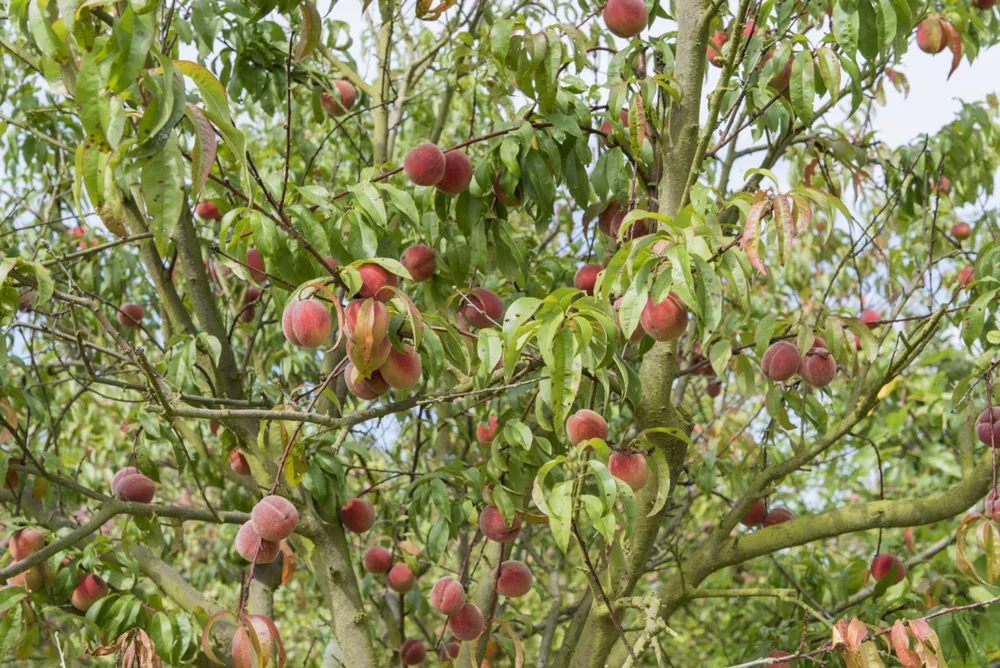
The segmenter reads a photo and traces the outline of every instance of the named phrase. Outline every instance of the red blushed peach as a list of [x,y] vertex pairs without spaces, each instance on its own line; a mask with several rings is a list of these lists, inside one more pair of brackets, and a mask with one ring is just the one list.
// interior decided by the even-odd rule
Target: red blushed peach
[[[772,650],[767,657],[772,658],[781,658],[793,656],[787,652],[780,650]],[[790,661],[786,662],[779,662],[771,664],[769,668],[791,668],[793,662]]]
[[521,526],[521,520],[520,515],[516,514],[511,525],[507,525],[504,521],[502,515],[497,507],[488,505],[480,515],[479,522],[479,529],[487,538],[496,542],[505,543],[514,540],[519,534]]
[[354,367],[353,363],[349,363],[345,368],[344,373],[344,377],[348,390],[356,397],[363,400],[373,400],[386,393],[390,388],[378,371],[374,371],[370,377],[366,378]]
[[479,637],[485,628],[485,624],[483,616],[479,608],[474,603],[466,603],[464,607],[455,615],[450,617],[448,621],[449,628],[454,636],[460,640],[469,641],[473,640]]
[[366,550],[362,559],[363,568],[368,572],[376,574],[381,574],[386,573],[390,570],[392,563],[392,556],[391,551],[381,546],[374,546]]
[[506,207],[514,207],[520,205],[521,201],[521,188],[517,187],[513,196],[509,196],[503,189],[501,183],[501,175],[498,171],[494,179],[493,188],[494,195],[499,203]]
[[462,310],[466,320],[470,326],[477,328],[486,328],[500,325],[503,315],[503,304],[499,297],[492,291],[484,288],[477,287],[465,296],[465,303]]
[[423,282],[430,279],[437,270],[436,257],[434,250],[428,246],[423,244],[414,244],[406,249],[403,253],[400,259],[401,264],[407,269],[410,274],[412,279],[417,282]]
[[567,435],[571,444],[575,445],[592,438],[607,439],[608,433],[608,424],[601,415],[590,409],[580,409],[566,420]]
[[252,247],[248,249],[246,263],[252,280],[258,283],[262,282],[266,277],[266,271],[262,257],[258,249]]
[[[629,343],[635,343],[639,341],[644,337],[646,333],[640,321],[636,328],[633,332],[629,339]],[[621,327],[624,332],[621,319],[620,309],[624,299],[620,297],[614,301],[614,307],[616,311],[618,324],[620,329]]]
[[374,525],[376,517],[374,508],[370,502],[362,498],[351,498],[341,509],[340,513],[342,522],[346,528],[354,533],[361,534],[367,532]]
[[728,41],[728,34],[723,31],[717,31],[709,38],[709,43],[706,48],[706,58],[711,65],[721,68],[725,62],[723,54],[723,47]]
[[356,295],[361,298],[374,298],[384,302],[391,301],[395,291],[388,289],[398,287],[399,277],[376,263],[368,262],[357,266],[363,284]]
[[603,16],[606,27],[616,36],[624,38],[631,38],[639,34],[646,26],[648,19],[648,10],[643,0],[609,0],[605,6]]
[[387,586],[394,591],[400,593],[404,593],[412,590],[416,583],[416,576],[409,567],[404,563],[400,562],[392,566],[388,573],[387,580]]
[[509,597],[520,597],[532,589],[533,577],[529,568],[522,561],[513,560],[503,561],[494,574],[494,580],[496,584],[496,590],[498,594]]
[[356,91],[353,85],[346,81],[342,80],[335,80],[333,83],[337,93],[324,90],[321,95],[321,103],[325,111],[332,116],[337,117],[344,115],[353,107],[356,101]]
[[878,326],[878,321],[880,320],[880,316],[877,311],[870,309],[866,309],[861,313],[860,318],[861,322],[866,325],[869,329],[873,329]]
[[779,341],[770,345],[761,359],[761,368],[765,376],[775,381],[781,382],[790,378],[798,371],[802,361],[796,345],[788,341]]
[[[247,619],[255,634],[263,656],[268,657],[269,666],[273,664],[273,653],[277,645],[275,641],[278,637],[277,629],[269,618],[263,615],[248,615]],[[252,668],[258,665],[249,631],[242,623],[234,634],[232,642],[232,655],[235,668]]]
[[435,145],[431,143],[423,143],[410,150],[404,158],[403,168],[406,175],[415,185],[426,186],[432,186],[437,184],[443,179],[446,169],[446,158],[444,153]]
[[775,525],[795,519],[795,515],[790,510],[783,508],[774,508],[768,512],[764,520],[763,525],[766,527]]
[[960,289],[967,287],[974,279],[974,274],[975,272],[973,267],[965,267],[958,273],[958,283]]
[[[622,236],[622,241],[632,240],[649,234],[649,227],[645,220],[637,220],[633,222]],[[611,222],[610,235],[617,239],[620,235],[622,225],[624,221],[624,213],[614,216]]]
[[607,205],[603,212],[598,216],[598,227],[601,232],[608,236],[612,235],[612,228],[617,220],[619,228],[621,223],[624,218],[624,213],[621,212],[621,202],[618,200],[611,200]]
[[416,639],[411,638],[403,642],[400,648],[400,660],[405,665],[417,665],[424,661],[426,657],[426,649],[422,642]]
[[245,322],[250,322],[254,319],[255,310],[253,305],[260,299],[262,292],[259,288],[250,285],[247,289],[244,295],[243,304],[240,314],[240,318]]
[[18,574],[13,576],[7,580],[7,585],[15,585],[23,587],[30,592],[40,591],[44,587],[46,570],[43,564],[37,564],[31,568]]
[[972,233],[972,228],[968,223],[962,222],[957,222],[951,229],[951,235],[957,240],[962,241],[968,239]]
[[611,454],[609,458],[608,469],[612,475],[626,483],[634,492],[640,489],[646,484],[649,474],[649,468],[644,456],[640,453],[636,453],[629,455],[622,453],[616,452]]
[[466,153],[458,150],[453,150],[444,154],[445,162],[445,167],[443,176],[436,184],[437,189],[449,195],[457,195],[464,191],[470,184],[473,174],[473,168],[470,160]]
[[871,564],[871,573],[878,582],[889,576],[895,571],[892,584],[897,584],[904,579],[906,572],[905,567],[899,558],[894,555],[885,553],[876,555]]
[[256,554],[256,563],[270,563],[276,558],[280,550],[280,543],[261,539],[254,530],[252,520],[243,524],[236,535],[235,546],[237,553],[247,561],[253,561]]
[[131,502],[144,503],[150,503],[155,495],[155,483],[150,479],[141,473],[134,467],[125,467],[114,476],[111,486],[112,495],[118,499]]
[[578,290],[582,290],[588,295],[593,296],[596,282],[598,275],[604,268],[601,264],[590,263],[584,265],[579,268],[574,277],[574,285]]
[[71,595],[71,602],[74,607],[82,612],[86,612],[94,602],[107,595],[109,590],[107,583],[97,575],[91,574],[86,574],[79,577],[77,585]]
[[761,525],[765,521],[766,515],[766,505],[764,499],[758,499],[752,504],[741,519],[740,523],[748,527]]
[[210,201],[203,200],[196,207],[195,214],[200,220],[215,221],[220,221],[223,216],[216,205]]
[[251,475],[251,470],[248,462],[245,457],[239,449],[233,447],[228,456],[230,464],[230,468],[239,475],[246,476]]
[[45,537],[41,532],[33,528],[28,527],[15,532],[12,536],[8,547],[13,561],[20,561],[40,550],[45,546]]
[[456,659],[460,652],[461,644],[453,640],[450,640],[441,647],[439,654],[441,662],[446,662],[452,659]]
[[351,340],[377,342],[385,338],[388,332],[389,320],[388,311],[384,303],[374,299],[355,299],[350,302],[345,309],[344,316],[346,333]]
[[688,321],[688,310],[677,294],[671,293],[662,301],[656,304],[651,298],[646,304],[641,314],[640,321],[647,334],[657,341],[668,341],[678,339],[686,329]]
[[706,386],[706,391],[709,397],[714,398],[718,397],[722,392],[723,386],[721,382],[717,381],[712,381],[714,382],[709,382]]
[[946,48],[948,43],[942,19],[936,15],[932,15],[922,21],[918,26],[916,36],[916,41],[919,48],[926,53],[933,54],[939,53]]
[[836,373],[836,361],[830,352],[822,348],[813,347],[802,360],[799,372],[803,380],[814,387],[819,388],[827,386],[833,379]]
[[993,406],[985,410],[978,416],[975,422],[975,427],[977,436],[982,443],[994,447],[1000,447],[1000,406]]
[[117,321],[120,325],[134,329],[139,327],[144,314],[144,310],[142,306],[136,303],[129,302],[122,305],[118,311],[116,317]]
[[380,369],[387,361],[392,351],[391,342],[387,336],[376,343],[370,348],[365,349],[365,346],[356,344],[349,339],[346,343],[346,352],[352,363],[356,368],[373,370]]
[[487,425],[481,423],[477,425],[477,439],[481,445],[487,445],[492,443],[495,437],[498,426],[498,416],[490,416]]
[[438,580],[432,588],[430,599],[431,605],[440,612],[447,616],[458,614],[466,603],[466,596],[463,586],[452,577],[446,576]]
[[325,302],[314,298],[301,299],[294,294],[286,305],[282,315],[282,330],[287,340],[294,345],[314,349],[323,346],[328,340],[332,324],[330,313]]
[[272,541],[280,541],[290,536],[294,531],[297,525],[299,517],[297,510],[292,503],[283,497],[275,495],[270,495],[265,497],[254,506],[251,512],[251,521],[254,530],[261,539]]
[[409,345],[405,345],[402,353],[394,349],[390,349],[387,360],[380,366],[379,371],[384,381],[391,387],[398,389],[408,389],[416,385],[420,379],[422,368],[421,356]]

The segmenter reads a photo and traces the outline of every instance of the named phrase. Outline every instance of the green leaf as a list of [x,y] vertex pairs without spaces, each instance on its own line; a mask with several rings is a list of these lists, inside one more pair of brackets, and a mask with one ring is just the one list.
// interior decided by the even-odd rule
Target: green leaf
[[722,377],[732,356],[732,347],[730,341],[726,340],[721,340],[713,344],[710,353],[710,362],[713,369],[718,377]]
[[858,49],[867,60],[873,61],[878,55],[880,41],[879,32],[879,22],[871,0],[858,0],[858,16],[859,26]]
[[192,104],[186,103],[185,112],[194,129],[195,141],[192,153],[192,182],[191,191],[192,197],[196,198],[206,183],[216,157],[217,149],[216,135],[208,119],[200,109]]
[[833,30],[836,40],[843,50],[846,57],[853,61],[858,48],[859,18],[856,7],[844,0],[838,0],[834,5],[832,14]]
[[815,98],[814,65],[811,52],[803,50],[796,54],[793,64],[790,87],[792,106],[796,114],[806,124],[810,123],[813,115],[813,105]]
[[571,331],[565,328],[560,328],[556,333],[552,343],[552,353],[553,363],[548,369],[551,375],[551,397],[555,431],[562,431],[565,422],[577,394],[582,376],[582,362],[577,353],[575,337]]
[[303,61],[313,53],[319,44],[322,36],[322,19],[313,2],[305,1],[299,5],[301,14],[300,33],[299,40],[296,46],[294,59],[296,63]]
[[142,161],[141,186],[147,214],[153,219],[151,226],[157,246],[162,255],[165,251],[167,239],[173,234],[174,226],[179,218],[184,200],[183,184],[181,174],[180,152],[175,139],[170,139],[163,148]]
[[611,513],[614,508],[615,501],[617,494],[617,485],[615,477],[612,475],[605,464],[595,459],[589,459],[587,463],[597,479],[601,497],[604,513]]
[[117,44],[117,51],[108,76],[108,88],[114,93],[120,93],[135,83],[142,70],[156,34],[152,21],[152,16],[135,14],[130,4],[127,4],[124,11],[114,27],[113,38]]
[[653,447],[652,457],[656,466],[657,484],[657,493],[652,507],[646,517],[652,517],[659,513],[666,503],[669,497],[670,491],[670,473],[669,466],[663,449],[659,447]]

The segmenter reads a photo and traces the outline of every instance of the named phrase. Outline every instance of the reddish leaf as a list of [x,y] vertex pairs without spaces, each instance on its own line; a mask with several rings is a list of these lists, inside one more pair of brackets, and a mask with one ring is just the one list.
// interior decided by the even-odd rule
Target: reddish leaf
[[762,218],[769,204],[767,194],[763,191],[758,191],[754,196],[754,200],[747,217],[740,241],[740,247],[746,255],[752,266],[763,274],[768,273],[759,256],[760,227]]
[[804,171],[804,185],[811,188],[813,175],[819,164],[819,159],[815,156],[807,165]]
[[890,635],[893,647],[898,658],[901,664],[907,668],[920,668],[923,663],[917,653],[909,649],[909,637],[902,620],[896,620],[891,630]]
[[951,51],[953,56],[950,70],[948,76],[949,79],[960,64],[963,52],[961,40],[961,36],[951,23],[943,20],[940,21],[948,42],[948,47]]
[[772,196],[772,207],[779,245],[779,259],[782,266],[786,263],[791,251],[791,243],[796,235],[795,223],[792,214],[791,200],[785,195],[776,195]]
[[912,527],[906,527],[904,530],[904,540],[907,547],[911,553],[915,552],[914,541],[914,531]]
[[[17,415],[12,406],[6,398],[0,398],[0,406],[4,409],[6,422],[10,424],[16,430],[18,426],[18,420]],[[2,428],[0,431],[0,444],[12,438],[11,432],[7,428]]]
[[210,640],[210,633],[211,629],[218,620],[227,616],[234,616],[232,612],[228,611],[221,611],[212,615],[203,629],[201,645],[202,652],[212,661],[222,666],[224,662],[219,659],[212,648]]

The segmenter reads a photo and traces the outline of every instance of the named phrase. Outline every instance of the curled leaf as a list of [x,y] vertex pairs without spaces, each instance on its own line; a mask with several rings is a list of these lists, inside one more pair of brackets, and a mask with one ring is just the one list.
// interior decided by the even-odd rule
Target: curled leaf
[[312,2],[306,1],[300,5],[301,14],[300,37],[295,50],[295,62],[300,62],[309,57],[315,50],[320,42],[322,30],[322,19],[316,7]]
[[952,53],[952,62],[948,77],[949,79],[959,65],[963,54],[961,37],[956,28],[949,22],[942,19],[940,23],[947,39],[948,47]]
[[759,256],[760,227],[762,218],[770,202],[764,191],[758,191],[754,196],[754,201],[747,216],[740,242],[740,247],[746,255],[752,266],[763,274],[768,273]]

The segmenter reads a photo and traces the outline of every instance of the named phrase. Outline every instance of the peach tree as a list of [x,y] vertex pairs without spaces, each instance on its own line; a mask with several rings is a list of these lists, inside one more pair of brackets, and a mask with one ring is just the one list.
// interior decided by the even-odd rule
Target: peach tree
[[922,4],[911,0],[510,2],[369,0],[347,7],[295,0],[5,1],[0,34],[0,364],[0,494],[6,551],[0,564],[0,653],[36,665],[88,663],[371,666],[449,663],[465,666],[985,665],[998,657],[1000,630],[996,445],[1000,445],[997,211],[991,200],[1000,153],[997,99],[965,100],[951,124],[897,147],[881,141],[874,122],[887,98],[908,93],[903,56],[913,48],[932,54],[943,96],[951,73],[1000,40],[996,0]]

